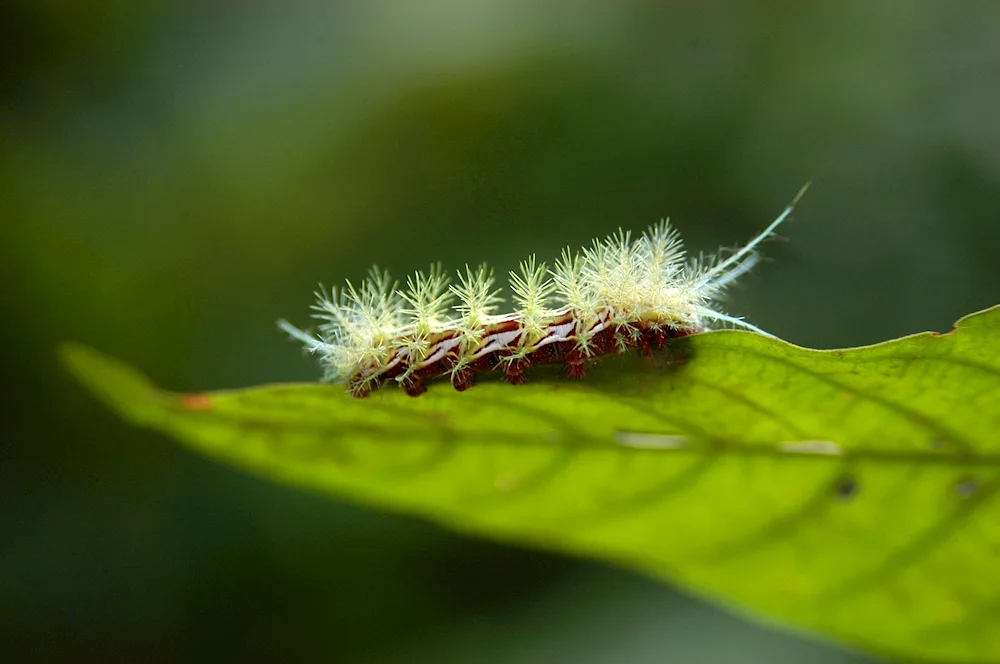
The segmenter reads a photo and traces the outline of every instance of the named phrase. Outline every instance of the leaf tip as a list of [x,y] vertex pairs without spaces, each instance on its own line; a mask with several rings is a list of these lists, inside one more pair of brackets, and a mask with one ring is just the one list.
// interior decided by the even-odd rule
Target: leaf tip
[[128,420],[142,423],[151,420],[162,411],[158,402],[161,392],[147,378],[125,363],[90,347],[74,342],[63,342],[57,349],[59,360],[67,371],[96,397]]

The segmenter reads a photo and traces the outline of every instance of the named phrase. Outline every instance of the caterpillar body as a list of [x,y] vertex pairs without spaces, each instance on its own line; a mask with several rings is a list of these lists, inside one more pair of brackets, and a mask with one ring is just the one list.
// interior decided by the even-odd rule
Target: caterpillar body
[[439,263],[408,277],[404,290],[377,266],[358,287],[348,281],[343,288],[317,292],[314,317],[322,321],[314,335],[281,320],[278,326],[320,358],[327,380],[344,384],[357,398],[387,383],[396,382],[412,397],[424,393],[427,381],[446,377],[459,392],[472,386],[477,372],[499,370],[511,385],[526,382],[525,370],[537,365],[563,363],[570,379],[584,378],[587,360],[636,348],[647,354],[670,340],[725,325],[768,334],[752,324],[720,311],[718,302],[725,289],[759,262],[758,246],[788,218],[808,183],[774,221],[745,245],[731,253],[687,258],[679,233],[664,220],[636,238],[622,230],[579,251],[566,248],[550,268],[530,256],[509,276],[515,311],[495,314],[501,300],[492,269],[485,265],[460,271],[452,284]]

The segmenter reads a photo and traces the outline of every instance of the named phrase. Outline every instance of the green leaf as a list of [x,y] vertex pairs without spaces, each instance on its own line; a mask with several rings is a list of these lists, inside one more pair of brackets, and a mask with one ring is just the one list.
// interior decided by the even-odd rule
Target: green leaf
[[418,399],[388,388],[360,401],[338,387],[319,384],[280,385],[196,395],[166,393],[114,360],[81,346],[65,346],[64,359],[74,374],[129,421],[168,433],[203,453],[269,477],[373,505],[420,514],[457,529],[611,561],[637,568],[775,622],[811,631],[878,654],[914,660],[986,662],[1000,660],[1000,503],[1000,306],[962,319],[949,334],[925,333],[864,348],[818,352],[744,332],[712,332],[674,343],[669,356],[623,356],[600,361],[583,382],[568,382],[540,369],[524,387],[489,381],[461,394],[439,383]]

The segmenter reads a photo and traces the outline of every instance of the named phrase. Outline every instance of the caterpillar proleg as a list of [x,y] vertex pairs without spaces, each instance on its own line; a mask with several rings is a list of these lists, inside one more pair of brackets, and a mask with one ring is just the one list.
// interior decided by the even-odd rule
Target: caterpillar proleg
[[759,262],[758,246],[789,217],[808,183],[774,221],[745,245],[732,253],[688,258],[678,232],[665,220],[635,238],[623,229],[576,252],[567,247],[551,267],[529,256],[509,278],[514,310],[508,313],[495,312],[502,301],[492,269],[485,265],[460,271],[453,283],[438,263],[407,278],[405,289],[377,267],[357,286],[348,281],[343,288],[318,291],[314,317],[321,321],[315,335],[279,320],[279,327],[319,357],[327,380],[344,384],[355,396],[363,397],[384,384],[396,382],[412,397],[424,393],[427,381],[446,377],[458,391],[468,389],[479,371],[499,370],[514,386],[526,380],[525,371],[535,365],[563,363],[569,378],[583,379],[588,359],[638,348],[645,353],[661,348],[668,340],[723,326],[768,334],[744,319],[721,312],[718,302],[725,289]]

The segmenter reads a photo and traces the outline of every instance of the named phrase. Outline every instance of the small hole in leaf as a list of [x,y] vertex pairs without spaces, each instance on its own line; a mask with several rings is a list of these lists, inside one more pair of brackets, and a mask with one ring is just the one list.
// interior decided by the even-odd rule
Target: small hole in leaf
[[973,497],[981,488],[980,482],[973,478],[965,478],[955,484],[954,489],[956,496],[963,499],[967,499]]
[[835,495],[842,500],[849,500],[857,495],[859,488],[858,482],[852,476],[843,476],[836,484],[834,488]]

